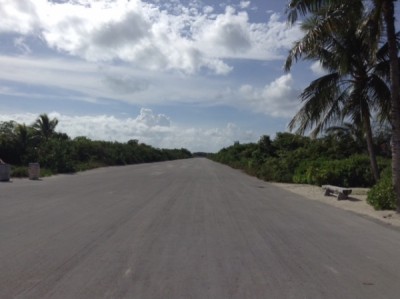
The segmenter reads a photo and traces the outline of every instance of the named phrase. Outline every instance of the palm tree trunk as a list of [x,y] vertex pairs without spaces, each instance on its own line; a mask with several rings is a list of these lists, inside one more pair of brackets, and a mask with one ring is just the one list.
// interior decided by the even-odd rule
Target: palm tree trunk
[[392,136],[392,142],[391,146],[392,152],[392,172],[393,184],[396,196],[396,209],[399,214],[400,212],[400,86],[399,84],[400,80],[398,54],[398,50],[396,42],[394,10],[394,0],[383,0],[383,12],[385,21],[389,52],[390,62],[391,93],[391,114]]
[[370,159],[371,166],[371,170],[375,181],[375,183],[379,180],[380,176],[375,153],[373,145],[373,137],[369,113],[369,109],[366,105],[362,105],[363,120],[365,135],[366,135],[367,147]]

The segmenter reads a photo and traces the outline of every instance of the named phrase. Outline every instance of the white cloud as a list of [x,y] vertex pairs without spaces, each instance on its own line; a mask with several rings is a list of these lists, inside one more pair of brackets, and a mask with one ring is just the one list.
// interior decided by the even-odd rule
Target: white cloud
[[[149,70],[178,70],[192,75],[202,69],[207,69],[219,74],[228,74],[232,69],[223,59],[228,58],[259,59],[264,60],[280,58],[280,50],[290,47],[291,43],[300,36],[300,30],[296,27],[288,28],[285,20],[281,20],[279,15],[272,14],[268,23],[251,23],[246,12],[236,12],[234,8],[228,6],[223,14],[214,14],[211,6],[202,7],[199,3],[191,1],[189,6],[182,5],[179,1],[152,3],[139,0],[78,0],[68,0],[61,2],[53,2],[45,0],[0,0],[0,32],[8,32],[38,36],[46,42],[48,46],[58,51],[83,58],[90,61],[111,61],[120,60]],[[250,1],[241,1],[240,6],[244,8],[250,5]]]
[[[247,142],[255,141],[257,138],[253,132],[240,129],[236,125],[229,123],[224,127],[208,129],[210,128],[188,127],[174,124],[168,116],[154,113],[151,109],[142,108],[139,115],[135,118],[118,118],[112,115],[78,116],[70,116],[54,112],[49,113],[50,118],[56,117],[59,121],[57,131],[67,133],[70,137],[85,136],[93,140],[102,140],[126,142],[131,139],[137,139],[141,142],[160,148],[186,148],[194,152],[198,151],[215,152],[226,146],[232,145],[234,141]],[[0,115],[0,122],[10,120],[14,120],[20,123],[32,124],[38,116],[30,113],[23,114],[14,114]]]
[[215,9],[211,6],[205,6],[203,9],[204,14],[211,14],[214,10]]
[[249,7],[251,3],[250,1],[240,1],[240,8],[244,9]]
[[198,28],[199,33],[196,37],[200,47],[203,43],[208,47],[203,47],[210,52],[216,52],[223,56],[227,56],[231,54],[247,52],[251,47],[251,39],[248,25],[248,17],[247,13],[243,12],[236,14],[235,10],[231,7],[227,7],[225,14],[217,16],[216,20],[208,20]]
[[299,91],[293,87],[292,75],[288,74],[280,77],[263,88],[256,88],[250,85],[242,85],[240,88],[240,92],[246,104],[249,104],[253,110],[268,115],[276,117],[292,117],[299,108],[300,104],[298,99]]
[[219,14],[213,19],[204,18],[197,21],[193,26],[193,37],[196,41],[197,47],[203,53],[209,56],[221,59],[230,58],[265,60],[271,60],[282,59],[285,53],[281,51],[291,48],[293,42],[301,37],[301,33],[297,26],[289,28],[286,21],[281,20],[281,16],[275,13],[270,15],[267,23],[250,23],[247,11],[236,12],[233,7],[228,6],[223,14]]
[[28,34],[35,30],[39,25],[40,20],[37,14],[37,8],[36,4],[31,1],[21,0],[0,0],[0,19],[2,20],[0,23],[0,32],[14,32],[22,34]]
[[14,45],[18,50],[22,52],[22,54],[30,54],[32,51],[28,45],[23,37],[18,37],[14,39]]
[[149,127],[159,126],[164,127],[169,127],[170,125],[170,120],[166,115],[160,114],[154,114],[152,110],[148,109],[142,108],[140,112],[140,114],[136,119],[138,123],[140,123],[144,124]]
[[319,61],[317,61],[313,63],[310,67],[310,68],[314,74],[318,76],[322,76],[327,74],[327,71],[324,69]]
[[[243,84],[240,88],[234,87],[231,83],[211,77],[209,78],[180,76],[179,74],[154,74],[144,70],[90,63],[84,63],[74,60],[68,61],[45,59],[15,58],[0,56],[0,80],[4,80],[0,85],[0,95],[21,97],[31,100],[38,100],[47,99],[67,101],[82,101],[107,105],[115,101],[141,106],[170,103],[174,104],[195,103],[204,106],[213,106],[217,105],[243,109],[275,117],[290,117],[297,111],[299,102],[297,98],[301,91],[293,87],[293,80],[290,74],[284,75],[261,87]],[[26,92],[24,88],[25,84],[36,87],[35,92]],[[8,85],[7,81],[23,84],[21,89],[16,85]],[[51,93],[47,92],[50,87]]]
[[29,98],[56,98],[58,93],[66,100],[89,100],[94,101],[104,99],[142,105],[171,102],[195,102],[212,103],[220,90],[219,83],[212,78],[184,76],[174,73],[156,73],[138,68],[132,68],[128,66],[113,66],[101,63],[92,63],[75,60],[44,59],[40,58],[0,56],[0,80],[4,80],[1,85],[0,94],[25,96],[14,86],[10,87],[6,85],[8,81],[31,86],[52,88],[51,95],[47,91],[25,94]]

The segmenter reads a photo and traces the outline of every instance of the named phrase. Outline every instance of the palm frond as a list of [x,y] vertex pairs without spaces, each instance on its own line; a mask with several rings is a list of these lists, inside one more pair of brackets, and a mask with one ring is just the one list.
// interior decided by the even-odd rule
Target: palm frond
[[358,10],[363,9],[363,2],[359,0],[291,0],[287,6],[285,13],[287,14],[289,23],[292,24],[297,21],[299,16],[305,16],[311,13],[312,14],[319,12],[323,9],[329,9],[334,10],[342,9],[345,13],[349,8],[355,11]]
[[382,121],[387,121],[390,114],[391,102],[390,100],[391,92],[387,82],[389,81],[382,80],[382,78],[374,74],[372,74],[369,79],[368,84],[369,97],[371,102],[373,104],[371,108],[378,113],[379,119]]
[[304,103],[300,110],[298,111],[289,124],[288,128],[292,131],[296,128],[296,133],[303,134],[311,128],[315,127],[314,132],[318,133],[325,124],[331,122],[332,118],[336,117],[340,114],[341,98],[341,91],[338,89],[340,77],[338,73],[332,73],[315,80],[306,88],[300,96],[301,101]]
[[329,41],[329,34],[331,31],[329,27],[329,17],[325,18],[318,16],[312,16],[305,20],[302,24],[301,29],[306,33],[301,40],[295,42],[289,53],[284,66],[285,71],[289,71],[293,63],[293,62],[297,62],[300,58],[305,57],[308,59],[318,56],[318,50],[327,38]]

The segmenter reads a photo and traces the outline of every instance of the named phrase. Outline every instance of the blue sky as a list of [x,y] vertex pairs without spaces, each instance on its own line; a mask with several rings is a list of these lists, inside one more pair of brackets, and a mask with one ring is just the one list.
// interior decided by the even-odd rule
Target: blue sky
[[237,1],[183,0],[158,1],[130,0],[0,0],[0,122],[11,119],[29,124],[42,112],[59,119],[58,130],[66,133],[72,137],[86,136],[92,139],[113,140],[124,142],[134,138],[157,147],[174,148],[185,147],[192,151],[216,151],[237,141],[244,142],[257,141],[262,134],[272,135],[286,129],[287,123],[299,107],[297,95],[320,71],[317,65],[301,63],[295,65],[291,74],[284,73],[282,66],[291,44],[302,35],[296,26],[288,27],[284,12],[286,1],[278,0]]

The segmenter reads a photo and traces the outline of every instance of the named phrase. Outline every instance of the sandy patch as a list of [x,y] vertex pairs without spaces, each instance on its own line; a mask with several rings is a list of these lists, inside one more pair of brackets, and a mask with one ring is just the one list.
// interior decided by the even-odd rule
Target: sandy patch
[[336,196],[325,196],[321,187],[311,185],[301,184],[275,183],[270,183],[276,186],[282,188],[311,200],[316,200],[340,208],[347,210],[376,219],[393,226],[400,227],[400,214],[398,214],[394,211],[375,211],[366,201],[368,188],[352,188],[352,193],[350,196],[349,200],[337,200]]

